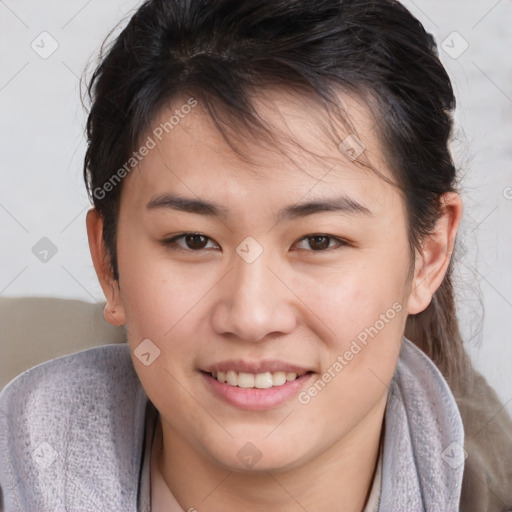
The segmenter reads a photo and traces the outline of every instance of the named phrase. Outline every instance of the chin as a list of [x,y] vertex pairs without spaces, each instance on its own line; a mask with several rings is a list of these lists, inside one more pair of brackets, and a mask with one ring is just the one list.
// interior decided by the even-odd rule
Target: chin
[[242,437],[238,437],[229,441],[230,449],[226,450],[226,441],[217,443],[209,450],[211,458],[218,464],[228,470],[240,473],[256,474],[262,472],[272,472],[276,473],[285,472],[301,465],[308,457],[304,450],[304,445],[302,445],[299,453],[297,449],[297,443],[290,442],[289,437],[286,441],[277,437],[274,440],[247,436],[247,441],[241,441]]

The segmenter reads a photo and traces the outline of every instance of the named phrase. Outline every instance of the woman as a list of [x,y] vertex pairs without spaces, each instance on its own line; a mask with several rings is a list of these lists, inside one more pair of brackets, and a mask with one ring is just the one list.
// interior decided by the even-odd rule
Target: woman
[[64,357],[34,368],[11,383],[1,396],[3,469],[0,477],[5,510],[95,510],[408,511],[504,511],[512,507],[512,429],[509,417],[489,414],[501,408],[495,394],[471,366],[458,331],[451,281],[452,253],[463,210],[448,145],[455,102],[450,81],[438,58],[434,40],[405,8],[393,0],[301,2],[297,0],[251,2],[158,0],[144,3],[110,48],[92,78],[85,177],[94,207],[86,216],[91,255],[107,301],[105,316],[111,324],[126,326],[128,346],[106,346]]

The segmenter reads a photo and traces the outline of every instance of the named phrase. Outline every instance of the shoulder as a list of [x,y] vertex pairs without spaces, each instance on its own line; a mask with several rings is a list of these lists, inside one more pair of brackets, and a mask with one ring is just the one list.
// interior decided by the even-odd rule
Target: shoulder
[[[51,403],[52,408],[80,399],[90,401],[97,399],[108,400],[108,395],[117,390],[123,391],[125,385],[136,385],[136,376],[131,361],[128,344],[113,344],[96,347],[57,358],[38,365],[24,372],[8,383],[0,394],[0,408],[4,413],[8,409],[17,414],[27,411],[36,411],[39,406],[43,407],[47,403]],[[109,394],[104,395],[105,388],[109,388]]]
[[507,411],[507,404],[502,403],[494,389],[488,384],[486,378],[470,366],[463,377],[463,385],[456,398],[463,419],[466,435],[465,447],[467,455],[463,484],[463,510],[474,511],[498,512],[512,510],[512,420]]
[[[144,411],[147,399],[133,367],[128,344],[115,344],[97,347],[54,359],[34,367],[18,376],[7,385],[0,395],[0,448],[3,460],[0,476],[1,490],[12,489],[12,501],[32,499],[33,506],[55,507],[59,503],[51,501],[56,496],[65,496],[73,490],[69,486],[77,482],[99,499],[126,482],[136,481],[137,459],[142,439]],[[76,506],[91,506],[85,503]],[[128,487],[126,495],[131,495]]]

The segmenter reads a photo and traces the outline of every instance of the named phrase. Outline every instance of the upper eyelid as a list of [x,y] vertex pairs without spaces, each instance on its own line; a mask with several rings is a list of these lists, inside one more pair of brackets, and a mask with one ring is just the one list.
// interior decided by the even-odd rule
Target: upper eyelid
[[[212,241],[218,245],[219,245],[213,238],[199,232],[183,232],[185,233],[178,234],[164,239],[162,242],[164,245],[172,243],[179,239],[183,238],[189,235],[198,235],[202,236],[208,240],[208,241]],[[194,251],[190,250],[192,252],[199,252],[199,250]]]

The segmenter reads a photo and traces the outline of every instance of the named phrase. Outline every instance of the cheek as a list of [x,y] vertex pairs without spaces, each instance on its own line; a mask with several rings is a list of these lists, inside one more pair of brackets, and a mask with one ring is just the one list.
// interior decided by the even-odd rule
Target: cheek
[[[328,350],[323,352],[322,363],[323,372],[318,381],[300,397],[303,404],[310,403],[316,411],[328,411],[332,421],[347,422],[347,410],[351,410],[353,421],[361,417],[385,392],[395,370],[403,336],[406,318],[406,289],[408,262],[406,241],[402,241],[393,246],[355,255],[347,265],[340,266],[329,273],[317,274],[301,289],[300,296],[307,297],[307,302],[321,320],[323,326],[321,337]],[[332,409],[332,403],[337,403],[341,407]]]
[[[126,314],[126,328],[134,366],[140,380],[150,399],[159,410],[179,410],[184,424],[194,424],[201,415],[200,409],[195,408],[182,387],[191,377],[198,336],[198,306],[211,284],[197,278],[197,270],[195,275],[184,267],[176,268],[163,258],[155,257],[154,250],[146,249],[141,245],[124,246],[121,242],[118,247],[119,270],[121,282],[121,295]],[[145,361],[140,354],[148,354]]]
[[208,287],[208,283],[197,278],[197,270],[192,270],[192,266],[176,266],[158,249],[147,244],[133,243],[128,240],[118,242],[118,257],[122,300],[126,312],[127,322],[126,327],[130,335],[129,339],[131,343],[147,338],[162,342],[170,337],[172,332],[181,324],[186,322],[186,316],[201,299]]
[[[340,264],[329,269],[321,268],[309,274],[299,273],[289,277],[293,279],[291,287],[318,318],[324,326],[321,337],[333,348],[344,350],[349,343],[361,333],[375,324],[380,331],[398,333],[403,322],[401,310],[405,308],[406,292],[406,259],[399,250],[389,255],[378,251],[369,251],[365,254],[355,253]],[[385,330],[381,322],[385,321]],[[389,329],[392,324],[395,328]]]
[[[311,295],[311,304],[315,304],[323,322],[328,325],[329,331],[322,339],[328,349],[322,356],[322,374],[297,397],[309,418],[320,418],[347,431],[359,423],[387,392],[387,387],[394,373],[398,359],[406,316],[402,289],[397,283],[398,276],[388,275],[377,272],[355,272],[336,282],[331,281],[330,291]],[[333,436],[332,442],[339,433],[338,428],[324,434]]]

